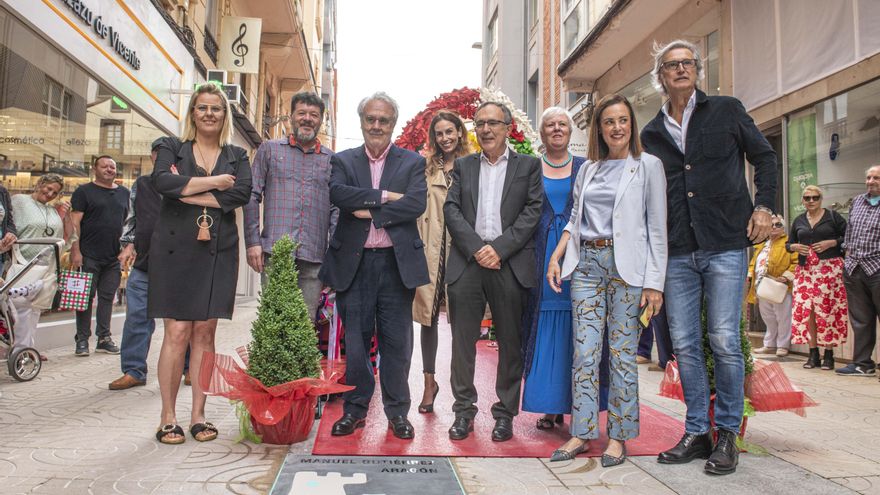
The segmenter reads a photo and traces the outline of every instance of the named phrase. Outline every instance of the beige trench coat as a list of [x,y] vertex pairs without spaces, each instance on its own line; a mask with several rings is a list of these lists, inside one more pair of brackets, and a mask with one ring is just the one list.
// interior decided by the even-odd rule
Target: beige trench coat
[[[428,191],[425,211],[418,220],[418,228],[424,247],[430,279],[430,284],[419,286],[416,290],[413,305],[413,320],[422,325],[430,326],[439,270],[440,258],[440,245],[445,227],[443,207],[447,195],[448,189],[443,171],[438,167],[432,166],[426,178]],[[451,248],[451,239],[447,232],[446,239],[446,254]]]

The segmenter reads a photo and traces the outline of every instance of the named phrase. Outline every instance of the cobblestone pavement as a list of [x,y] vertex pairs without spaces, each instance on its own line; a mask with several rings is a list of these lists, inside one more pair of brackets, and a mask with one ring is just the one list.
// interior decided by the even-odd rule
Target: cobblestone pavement
[[[189,439],[181,446],[160,445],[154,438],[161,403],[154,374],[145,386],[122,391],[108,391],[107,384],[120,375],[118,355],[93,354],[87,358],[74,358],[72,346],[46,351],[49,358],[37,380],[19,384],[8,376],[0,376],[0,493],[92,494],[265,493],[271,486],[286,452],[309,453],[314,437],[291,448],[235,442],[239,426],[232,407],[224,398],[209,397],[206,417],[220,428],[219,440],[202,444]],[[832,372],[801,369],[799,357],[783,359],[785,372],[821,405],[808,410],[807,419],[788,413],[761,413],[750,421],[747,440],[768,450],[768,456],[743,455],[737,474],[717,479],[703,474],[699,461],[685,466],[660,466],[650,457],[635,458],[616,468],[602,469],[593,458],[550,464],[541,459],[504,459],[458,458],[453,461],[467,494],[700,493],[723,487],[722,493],[851,493],[880,494],[880,466],[871,448],[880,444],[880,385],[875,378],[837,377]],[[240,303],[233,322],[221,322],[217,336],[217,352],[230,353],[249,339],[249,323],[254,317],[256,302]],[[681,403],[656,396],[660,375],[641,365],[641,399],[655,408],[681,419],[684,411]],[[182,386],[177,417],[187,418],[190,401],[187,388]],[[155,371],[161,329],[154,339],[149,365]],[[402,487],[400,493],[412,493],[412,488]]]

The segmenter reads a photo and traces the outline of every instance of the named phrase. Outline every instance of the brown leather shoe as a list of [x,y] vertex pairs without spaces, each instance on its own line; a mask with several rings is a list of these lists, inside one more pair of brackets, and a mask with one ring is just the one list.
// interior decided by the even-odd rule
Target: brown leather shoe
[[138,380],[132,376],[128,374],[124,374],[123,376],[115,380],[109,384],[108,388],[111,390],[123,390],[137,386],[144,386],[146,382]]
[[184,375],[184,379],[183,381],[185,386],[191,386],[192,384],[190,374],[188,370]]

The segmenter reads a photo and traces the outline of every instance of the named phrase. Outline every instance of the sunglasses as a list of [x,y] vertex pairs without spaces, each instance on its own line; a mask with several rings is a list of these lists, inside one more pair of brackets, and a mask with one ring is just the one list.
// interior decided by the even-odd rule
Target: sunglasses
[[781,222],[776,222],[771,225],[775,228],[781,228],[785,225]]
[[819,201],[822,197],[819,195],[806,195],[802,197],[803,200],[809,202]]

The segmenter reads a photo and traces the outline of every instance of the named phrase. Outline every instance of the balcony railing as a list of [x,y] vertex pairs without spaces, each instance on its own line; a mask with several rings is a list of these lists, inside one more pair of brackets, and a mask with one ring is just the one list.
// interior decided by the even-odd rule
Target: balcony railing
[[209,57],[216,66],[218,59],[218,46],[216,41],[213,37],[210,32],[206,26],[204,33],[204,48]]

